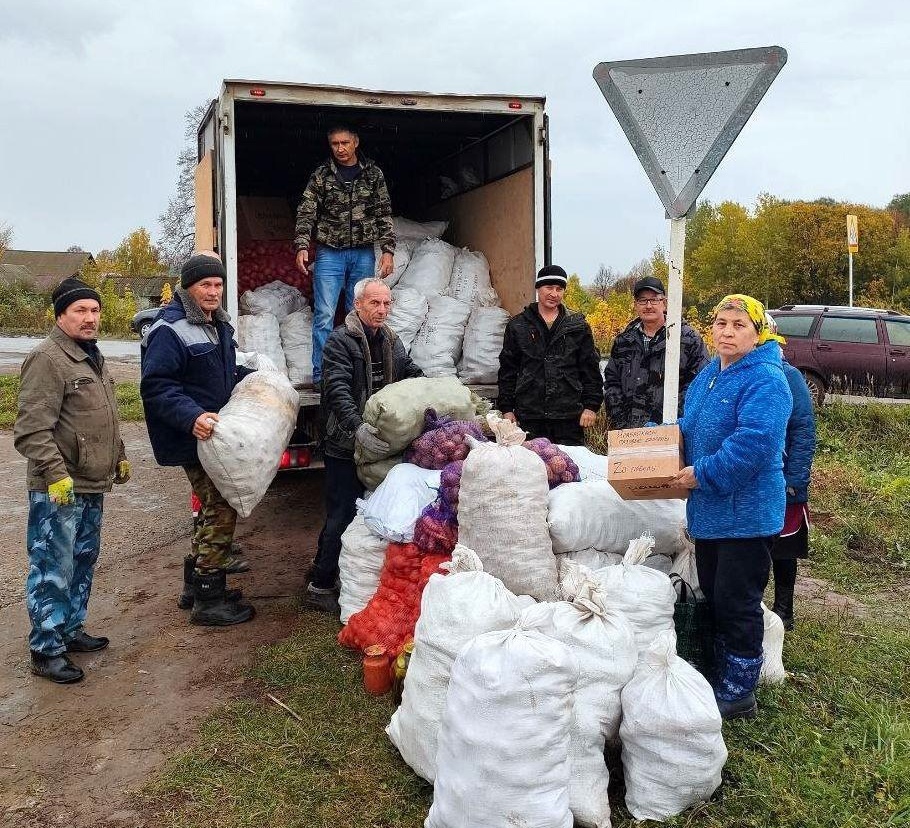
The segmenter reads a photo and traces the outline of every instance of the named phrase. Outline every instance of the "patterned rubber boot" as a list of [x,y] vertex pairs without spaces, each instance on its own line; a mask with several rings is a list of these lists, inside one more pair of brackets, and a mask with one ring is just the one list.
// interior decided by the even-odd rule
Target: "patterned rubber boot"
[[189,623],[206,626],[227,626],[241,623],[251,620],[255,614],[254,608],[249,604],[227,600],[225,585],[226,577],[223,569],[209,572],[195,572],[193,576],[194,601]]
[[757,714],[757,704],[753,690],[757,684],[764,657],[748,658],[726,651],[722,662],[718,662],[723,671],[714,687],[715,696],[719,711],[724,720],[740,718],[754,718]]
[[[193,582],[193,576],[199,555],[189,555],[184,558],[183,585],[182,591],[177,601],[178,607],[183,610],[187,610],[192,609],[194,601]],[[225,600],[239,602],[243,600],[242,590],[238,589],[225,589]]]

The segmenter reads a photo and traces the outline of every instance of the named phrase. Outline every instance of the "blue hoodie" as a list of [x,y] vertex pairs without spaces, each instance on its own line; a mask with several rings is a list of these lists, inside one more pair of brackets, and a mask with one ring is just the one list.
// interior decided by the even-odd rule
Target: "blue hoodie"
[[792,407],[792,395],[783,371],[780,346],[772,341],[756,348],[721,372],[719,357],[715,357],[695,378],[687,391],[683,417],[678,421],[683,434],[686,463],[693,466],[698,487],[690,491],[687,507],[688,531],[696,539],[743,538],[774,535],[782,529],[786,504],[783,459],[786,430]]

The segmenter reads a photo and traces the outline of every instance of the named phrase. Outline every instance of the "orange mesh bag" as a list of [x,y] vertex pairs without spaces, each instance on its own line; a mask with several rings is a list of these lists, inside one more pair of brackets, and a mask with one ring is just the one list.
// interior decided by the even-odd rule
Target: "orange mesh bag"
[[431,575],[439,571],[439,566],[450,559],[450,555],[433,554],[423,555],[415,544],[390,543],[387,550],[378,589],[365,608],[351,616],[347,624],[338,634],[339,644],[354,649],[363,649],[372,645],[381,645],[389,653],[397,653],[408,638],[413,636],[415,625],[420,612],[420,605],[423,589]]

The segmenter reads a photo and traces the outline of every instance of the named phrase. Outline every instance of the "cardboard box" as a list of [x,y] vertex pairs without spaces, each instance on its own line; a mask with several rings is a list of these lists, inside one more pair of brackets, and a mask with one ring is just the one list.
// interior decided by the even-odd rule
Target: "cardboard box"
[[612,430],[608,432],[608,481],[624,500],[659,499],[675,499],[688,497],[688,488],[671,488],[670,481],[685,466],[681,432],[676,424],[646,428]]
[[293,238],[295,226],[295,216],[288,201],[284,198],[243,196],[237,198],[238,214],[238,237],[241,241],[260,240],[289,240]]

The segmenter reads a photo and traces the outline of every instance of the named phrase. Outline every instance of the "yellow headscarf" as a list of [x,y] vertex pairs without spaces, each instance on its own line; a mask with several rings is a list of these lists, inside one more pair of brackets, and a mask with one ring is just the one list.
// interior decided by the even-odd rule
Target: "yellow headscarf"
[[753,323],[758,334],[758,345],[760,346],[772,340],[784,345],[786,340],[781,336],[773,332],[768,325],[764,306],[760,301],[750,296],[742,294],[732,294],[726,296],[716,305],[711,314],[712,321],[721,310],[735,310],[745,312]]

